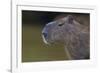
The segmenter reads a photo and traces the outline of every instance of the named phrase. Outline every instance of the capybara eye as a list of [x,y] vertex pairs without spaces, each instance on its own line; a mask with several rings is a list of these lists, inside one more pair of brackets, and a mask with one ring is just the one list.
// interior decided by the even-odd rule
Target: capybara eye
[[57,26],[62,26],[64,24],[62,23]]

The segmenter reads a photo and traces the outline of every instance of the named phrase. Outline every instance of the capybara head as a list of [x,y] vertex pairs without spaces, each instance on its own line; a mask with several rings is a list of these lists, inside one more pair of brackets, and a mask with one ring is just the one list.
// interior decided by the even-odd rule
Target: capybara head
[[74,20],[73,16],[69,15],[65,17],[54,21],[50,22],[47,24],[45,26],[42,32],[43,39],[46,44],[49,43],[59,43],[57,42],[67,43],[65,42],[71,38],[72,40],[73,38],[71,37],[73,37],[79,34],[80,29],[79,25],[80,27],[79,23]]

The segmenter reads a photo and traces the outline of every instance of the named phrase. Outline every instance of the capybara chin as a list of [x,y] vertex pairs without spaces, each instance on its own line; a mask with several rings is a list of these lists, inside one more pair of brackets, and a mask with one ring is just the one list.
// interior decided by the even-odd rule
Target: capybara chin
[[43,40],[46,44],[50,44],[59,43],[64,45],[66,54],[69,53],[70,55],[69,59],[73,60],[78,59],[78,60],[81,59],[89,59],[90,50],[88,49],[90,49],[89,44],[90,39],[89,34],[90,36],[89,31],[88,29],[87,31],[87,27],[85,27],[82,25],[77,21],[75,19],[72,15],[67,15],[67,16],[53,21],[48,23],[49,24],[46,24],[42,31],[42,34]]

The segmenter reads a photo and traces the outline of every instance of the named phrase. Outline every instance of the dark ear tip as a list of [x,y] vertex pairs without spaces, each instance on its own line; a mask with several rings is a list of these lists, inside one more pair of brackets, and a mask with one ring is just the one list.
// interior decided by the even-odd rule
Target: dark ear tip
[[75,18],[71,15],[66,16],[70,19],[74,19]]
[[74,17],[71,15],[66,16],[68,17],[68,22],[71,23],[73,22]]

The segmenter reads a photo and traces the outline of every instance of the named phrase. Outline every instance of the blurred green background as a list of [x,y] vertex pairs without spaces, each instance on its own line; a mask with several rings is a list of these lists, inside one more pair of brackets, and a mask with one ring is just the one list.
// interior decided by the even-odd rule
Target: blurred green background
[[[56,18],[57,20],[57,15],[59,19],[62,15],[63,16],[70,14],[78,16],[81,14],[79,13],[74,14],[72,13],[67,13],[51,12],[35,11],[22,10],[22,62],[31,62],[46,61],[51,61],[62,60],[66,60],[68,59],[65,53],[65,52],[64,48],[62,44],[56,45],[58,44],[51,45],[47,45],[43,42],[41,34],[42,30],[46,23],[47,23],[55,19]],[[89,15],[87,14],[83,14],[83,16],[85,16]],[[88,16],[87,19],[86,18],[86,17],[84,18],[87,20],[89,20]],[[87,24],[89,24],[89,22],[84,23]],[[81,20],[83,20],[82,18]]]

